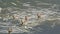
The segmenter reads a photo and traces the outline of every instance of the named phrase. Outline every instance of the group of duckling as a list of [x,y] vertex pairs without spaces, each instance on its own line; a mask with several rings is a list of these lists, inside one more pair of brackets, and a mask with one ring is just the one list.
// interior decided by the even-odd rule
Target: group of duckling
[[[28,22],[29,18],[30,17],[26,16],[22,19],[20,19],[20,21],[21,25],[20,23],[21,26],[26,25],[27,25],[27,20]],[[45,17],[43,13],[37,13],[36,15],[38,20],[41,19],[43,19]],[[13,15],[13,19],[16,20],[18,20],[20,18],[16,15]],[[12,32],[12,29],[9,28],[8,31],[9,34]],[[46,19],[50,21],[52,20],[56,20],[54,19]]]
[[[13,16],[14,20],[19,20],[21,24],[19,25],[27,25],[27,20],[28,22],[30,18],[28,17],[30,16],[24,16],[24,18],[23,19],[19,19],[19,16],[17,15],[15,15]],[[42,18],[43,14],[41,13],[37,13],[36,17],[38,18],[36,19],[42,19],[43,17]]]
[[[20,23],[21,26],[26,25],[27,25],[27,21],[29,20],[28,16],[25,16],[24,19],[22,19],[20,20],[21,24]],[[40,13],[37,13],[37,19],[41,19],[43,17],[40,17],[44,14]],[[20,18],[16,15],[13,16],[13,17],[15,20]],[[10,34],[12,31],[12,29],[8,28],[8,34]]]

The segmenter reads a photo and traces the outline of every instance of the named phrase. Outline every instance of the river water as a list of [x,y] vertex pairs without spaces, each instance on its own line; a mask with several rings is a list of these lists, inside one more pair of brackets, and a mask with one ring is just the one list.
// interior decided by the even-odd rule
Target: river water
[[[9,27],[12,28],[13,32],[12,30],[11,34],[60,34],[60,7],[59,0],[0,0],[0,34],[8,34],[8,29]],[[27,23],[29,24],[22,26],[20,26],[20,24],[21,22],[19,20],[24,18],[24,16],[28,16],[29,19]],[[37,18],[37,13],[43,13],[44,16],[43,19],[41,19],[37,20],[36,16]],[[12,17],[14,15],[18,15],[19,19],[14,20]],[[26,27],[25,28],[25,26],[26,26]]]

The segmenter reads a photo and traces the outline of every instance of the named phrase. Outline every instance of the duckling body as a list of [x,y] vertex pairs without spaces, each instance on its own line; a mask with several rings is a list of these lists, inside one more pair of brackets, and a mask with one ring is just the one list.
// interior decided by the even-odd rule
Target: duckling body
[[25,16],[24,20],[27,21],[28,21],[28,16]]
[[8,28],[8,34],[11,34],[12,30],[11,28]]
[[39,13],[37,13],[37,19],[41,19],[41,16],[43,16]]
[[37,13],[37,18],[40,19],[44,19],[45,17],[46,16],[42,13]]
[[24,18],[24,19],[21,20],[22,25],[27,25],[27,24],[28,19],[26,15]]

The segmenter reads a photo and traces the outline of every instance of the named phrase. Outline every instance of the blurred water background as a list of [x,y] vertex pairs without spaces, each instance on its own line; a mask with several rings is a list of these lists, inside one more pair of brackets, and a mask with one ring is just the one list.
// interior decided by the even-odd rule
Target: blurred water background
[[[14,31],[10,34],[60,34],[60,0],[0,0],[0,34],[7,34],[8,32],[7,33],[8,27],[11,27],[13,30]],[[13,19],[12,16],[16,14],[17,15],[19,15],[19,19],[17,20],[25,18],[23,17],[25,16],[29,16],[30,17],[30,21],[29,19],[28,23],[32,23],[33,24],[28,24],[27,27],[29,28],[25,29],[27,28],[24,28],[24,26],[20,27],[19,24],[20,26],[19,21]],[[46,16],[41,20],[36,20],[36,14],[39,13],[39,12],[44,14]]]

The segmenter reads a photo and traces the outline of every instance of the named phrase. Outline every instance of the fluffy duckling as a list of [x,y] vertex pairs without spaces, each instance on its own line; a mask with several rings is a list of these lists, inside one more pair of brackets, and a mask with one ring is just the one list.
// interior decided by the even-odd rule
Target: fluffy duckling
[[20,22],[21,22],[21,25],[27,25],[28,17],[26,15],[23,20],[22,18]]
[[20,22],[20,26],[21,26],[25,23],[24,22],[21,18]]
[[25,21],[28,21],[28,16],[25,16],[24,20],[25,18]]
[[13,17],[13,19],[18,20],[19,19],[19,15],[14,14]]
[[12,30],[12,28],[8,28],[8,34],[11,34]]
[[42,13],[37,13],[37,18],[40,19],[42,15]]
[[41,17],[39,13],[37,13],[37,18],[39,19]]

